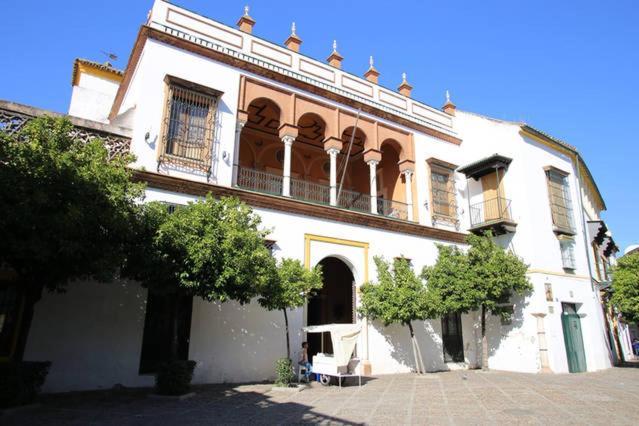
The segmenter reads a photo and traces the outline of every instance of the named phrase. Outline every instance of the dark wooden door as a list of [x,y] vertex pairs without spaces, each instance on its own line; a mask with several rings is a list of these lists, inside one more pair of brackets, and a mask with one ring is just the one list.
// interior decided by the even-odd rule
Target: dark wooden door
[[445,362],[463,362],[464,360],[463,343],[461,317],[460,313],[452,313],[442,317],[442,335],[444,359]]

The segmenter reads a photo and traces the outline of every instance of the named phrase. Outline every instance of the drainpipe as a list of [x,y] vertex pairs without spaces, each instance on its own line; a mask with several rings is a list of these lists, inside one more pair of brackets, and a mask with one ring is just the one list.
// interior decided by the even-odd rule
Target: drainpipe
[[[580,160],[579,154],[576,154],[577,181],[578,183],[579,206],[582,225],[582,229],[583,239],[585,251],[588,267],[591,286],[591,290],[594,292],[595,288],[594,288],[592,267],[589,252],[589,248],[587,232],[586,220],[584,211],[583,207],[582,192],[582,184],[579,164]],[[598,295],[597,294],[597,299],[600,303]]]

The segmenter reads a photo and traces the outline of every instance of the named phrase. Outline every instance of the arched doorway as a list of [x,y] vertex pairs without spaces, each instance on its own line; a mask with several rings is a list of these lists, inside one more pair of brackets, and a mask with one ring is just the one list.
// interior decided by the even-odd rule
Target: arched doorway
[[[355,323],[355,317],[354,303],[355,297],[354,276],[348,265],[337,257],[328,257],[319,262],[323,272],[323,289],[308,302],[307,325],[315,325],[335,323]],[[312,333],[308,335],[309,349],[309,357],[321,351],[323,338],[323,347],[324,353],[332,353],[332,345],[329,337],[323,334]]]

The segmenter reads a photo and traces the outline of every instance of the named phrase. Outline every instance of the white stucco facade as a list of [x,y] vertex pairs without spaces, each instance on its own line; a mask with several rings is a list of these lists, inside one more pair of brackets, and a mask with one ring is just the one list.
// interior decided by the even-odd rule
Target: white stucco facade
[[[528,297],[513,297],[514,315],[511,324],[503,324],[498,316],[488,318],[489,366],[493,369],[536,373],[543,370],[541,353],[547,349],[549,371],[567,374],[568,366],[561,319],[563,303],[575,304],[580,315],[587,371],[597,371],[611,366],[599,298],[591,283],[590,249],[581,213],[597,218],[599,211],[584,184],[573,155],[565,149],[541,142],[522,131],[522,124],[498,120],[460,111],[452,116],[395,93],[391,115],[362,112],[362,117],[413,135],[415,222],[423,227],[466,233],[471,226],[470,205],[482,201],[482,183],[454,172],[458,225],[433,222],[428,160],[434,158],[460,167],[497,153],[513,160],[502,177],[505,196],[509,201],[516,230],[497,237],[499,244],[523,258],[529,266],[529,278],[535,289]],[[139,59],[127,70],[119,104],[112,112],[115,88],[88,75],[80,77],[93,91],[86,92],[84,83],[73,90],[70,114],[104,122],[111,111],[111,122],[131,126],[131,151],[136,157],[135,169],[231,188],[239,150],[237,133],[241,77],[246,77],[350,113],[357,112],[354,106],[259,74],[149,37],[140,52]],[[50,391],[108,388],[119,382],[129,387],[150,385],[152,377],[138,374],[147,292],[135,283],[74,283],[65,295],[45,294],[37,305],[24,359],[46,359],[54,362],[45,390]],[[253,210],[262,217],[264,227],[271,229],[275,256],[295,258],[312,267],[327,257],[339,258],[351,269],[356,287],[376,277],[373,256],[408,257],[417,271],[436,262],[438,244],[464,244],[417,233],[352,223],[260,206]],[[274,361],[285,354],[282,312],[267,312],[257,304],[210,303],[194,298],[188,357],[198,362],[194,379],[196,383],[243,382],[272,379]],[[215,118],[210,174],[158,163],[158,151],[163,129],[167,75],[221,92]],[[397,326],[387,327],[358,318],[365,326],[358,344],[358,355],[370,362],[373,374],[410,372],[413,365],[408,329]],[[328,66],[262,40],[262,50],[250,50],[257,38],[200,17],[195,36],[221,46],[249,56],[270,55],[273,62],[284,52],[291,57],[290,71],[302,75],[314,65],[316,74]],[[545,170],[548,165],[567,173],[573,216],[575,269],[564,270],[558,237],[553,228]],[[436,319],[413,324],[428,371],[438,371],[453,367],[444,362],[441,321]],[[481,335],[478,313],[462,314],[464,366],[477,367],[481,361]],[[179,26],[183,35],[194,14],[160,0],[155,3],[147,25],[156,29]],[[197,199],[195,195],[148,186],[145,200],[181,204]],[[306,338],[300,329],[307,323],[307,308],[290,311],[291,346],[295,351]],[[390,100],[387,89],[374,85],[370,96],[358,102],[382,105]],[[333,70],[340,79],[331,90],[356,95],[344,82],[355,78],[340,70]],[[412,121],[440,133],[417,130]],[[457,138],[462,143],[452,143],[441,135]],[[49,332],[51,324],[55,324],[56,334]],[[393,113],[403,120],[392,120]],[[543,334],[546,348],[539,340]]]

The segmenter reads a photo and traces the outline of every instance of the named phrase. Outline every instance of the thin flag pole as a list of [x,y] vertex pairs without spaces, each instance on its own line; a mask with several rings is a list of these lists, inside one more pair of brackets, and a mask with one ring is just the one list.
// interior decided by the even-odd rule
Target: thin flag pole
[[344,161],[344,166],[342,172],[342,176],[341,176],[339,188],[337,196],[336,204],[339,205],[339,202],[342,190],[344,180],[352,147],[354,140],[355,134],[357,130],[358,123],[361,111],[361,109],[358,109],[353,130],[351,135],[346,157]]

